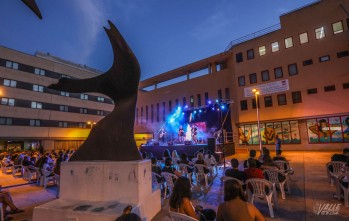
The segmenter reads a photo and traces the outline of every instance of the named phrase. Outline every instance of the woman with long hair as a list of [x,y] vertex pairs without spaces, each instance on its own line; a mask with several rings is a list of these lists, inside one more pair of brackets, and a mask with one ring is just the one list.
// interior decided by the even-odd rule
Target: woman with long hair
[[224,203],[220,204],[218,208],[216,221],[264,221],[265,219],[258,209],[254,205],[247,202],[246,196],[239,182],[235,180],[227,180],[224,184]]

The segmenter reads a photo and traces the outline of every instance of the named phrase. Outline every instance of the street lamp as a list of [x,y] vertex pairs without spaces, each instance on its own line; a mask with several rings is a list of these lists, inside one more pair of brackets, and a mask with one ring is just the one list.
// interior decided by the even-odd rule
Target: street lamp
[[258,127],[258,138],[260,150],[261,155],[263,154],[262,145],[261,135],[260,130],[260,119],[259,114],[258,99],[258,95],[260,95],[260,92],[256,89],[254,88],[252,91],[255,96],[256,106],[257,117]]
[[87,124],[90,125],[91,130],[93,127],[96,123],[97,122],[89,121],[88,120]]

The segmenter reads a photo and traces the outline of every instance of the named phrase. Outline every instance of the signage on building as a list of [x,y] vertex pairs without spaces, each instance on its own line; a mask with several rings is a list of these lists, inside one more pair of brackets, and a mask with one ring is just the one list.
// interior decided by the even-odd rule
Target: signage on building
[[281,92],[289,90],[289,84],[288,79],[264,84],[256,85],[257,86],[248,87],[244,88],[244,96],[247,97],[253,97],[254,95],[252,91],[253,89],[257,89],[261,95],[273,94],[274,93]]

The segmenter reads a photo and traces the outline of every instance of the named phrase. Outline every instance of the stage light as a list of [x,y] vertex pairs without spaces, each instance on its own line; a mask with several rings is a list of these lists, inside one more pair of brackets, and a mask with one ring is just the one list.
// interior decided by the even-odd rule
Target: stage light
[[223,105],[222,104],[221,109],[225,109],[225,106]]
[[211,101],[209,99],[208,104],[211,104]]
[[188,105],[186,105],[185,108],[188,108]]
[[215,102],[218,103],[219,101],[220,100],[216,99]]
[[212,108],[213,112],[215,109],[213,106]]
[[195,114],[198,112],[195,110],[194,113]]
[[182,112],[182,116],[183,115],[186,113]]
[[220,111],[219,107],[218,109],[217,107],[217,111]]
[[203,111],[200,109],[199,112],[200,113]]
[[181,107],[178,106],[177,110],[181,110]]

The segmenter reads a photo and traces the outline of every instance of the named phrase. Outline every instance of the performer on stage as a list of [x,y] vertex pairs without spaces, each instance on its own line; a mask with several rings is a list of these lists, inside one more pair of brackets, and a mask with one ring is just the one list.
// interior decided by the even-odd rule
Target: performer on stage
[[192,142],[194,142],[196,145],[198,143],[197,136],[197,129],[196,125],[193,125],[192,129],[191,127]]
[[184,141],[185,135],[184,128],[183,130],[182,126],[180,126],[178,131],[179,143],[183,143]]
[[163,127],[160,131],[159,135],[159,139],[162,143],[162,145],[164,145],[166,140],[166,132],[164,128]]

